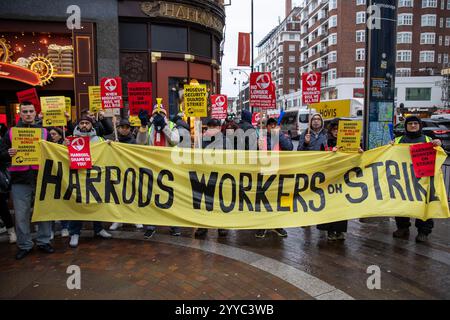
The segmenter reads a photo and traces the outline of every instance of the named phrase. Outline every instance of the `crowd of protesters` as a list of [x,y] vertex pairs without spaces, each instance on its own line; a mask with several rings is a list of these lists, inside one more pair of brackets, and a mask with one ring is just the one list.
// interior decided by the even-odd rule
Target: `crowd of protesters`
[[[82,110],[80,119],[73,123],[69,120],[66,127],[42,127],[42,116],[36,114],[34,104],[24,101],[20,105],[20,119],[16,126],[24,128],[40,128],[42,132],[42,139],[59,144],[68,145],[67,136],[89,137],[91,143],[116,141],[121,143],[145,145],[161,147],[173,147],[192,148],[191,129],[181,113],[170,119],[164,106],[155,107],[151,113],[143,110],[139,113],[141,127],[133,128],[127,119],[105,118],[102,113],[96,115],[87,110]],[[31,252],[35,244],[32,239],[31,220],[38,168],[37,166],[11,166],[11,159],[17,152],[12,146],[12,132],[1,125],[0,158],[0,171],[10,179],[10,188],[2,187],[0,191],[0,207],[1,217],[9,236],[9,243],[17,243],[18,251],[15,259],[22,259]],[[251,150],[294,151],[294,145],[290,138],[281,132],[276,118],[264,119],[256,126],[252,126],[252,113],[243,109],[239,123],[230,117],[225,120],[208,119],[206,131],[202,135],[201,147],[234,150]],[[300,135],[297,151],[336,151],[338,122],[331,122],[326,129],[321,114],[313,114],[310,118],[309,128]],[[418,143],[431,141],[436,146],[441,146],[441,141],[431,139],[422,134],[422,127],[420,119],[416,117],[410,117],[405,120],[405,135],[396,139],[393,143]],[[35,241],[38,249],[47,253],[54,253],[51,243],[54,235],[55,222],[50,222],[36,222],[37,234]],[[78,246],[83,223],[79,221],[61,221],[61,237],[70,237],[69,245],[74,248]],[[344,240],[347,229],[347,221],[340,221],[317,226],[319,230],[325,230],[329,241]],[[416,241],[425,242],[433,227],[433,220],[423,221],[416,219],[418,234]],[[392,236],[406,239],[409,235],[410,218],[396,218],[397,229]],[[106,239],[111,238],[112,234],[106,231],[102,222],[93,222],[94,235]],[[270,230],[255,230],[255,237],[264,238],[268,231],[273,232],[280,237],[287,237],[288,233],[283,228]],[[150,239],[156,231],[156,226],[136,224],[137,229],[145,228],[144,239]],[[208,229],[200,228],[195,231],[195,237],[203,238],[207,235]],[[181,236],[181,228],[172,226],[169,233],[173,236]],[[218,233],[221,238],[227,236],[229,230],[219,229]],[[122,223],[113,223],[109,229],[116,230],[122,227]],[[14,208],[15,224],[10,213],[9,206]],[[243,135],[232,134],[242,129]],[[8,203],[11,197],[12,203]]]

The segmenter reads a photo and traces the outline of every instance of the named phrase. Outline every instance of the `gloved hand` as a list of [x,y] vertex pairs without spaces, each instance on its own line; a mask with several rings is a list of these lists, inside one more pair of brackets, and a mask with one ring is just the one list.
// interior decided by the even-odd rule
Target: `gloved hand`
[[165,118],[164,116],[160,114],[156,114],[153,118],[153,124],[155,127],[157,131],[162,131],[166,124]]
[[148,120],[148,112],[147,110],[141,109],[138,116],[141,121],[141,125],[145,127],[146,126],[147,126],[149,121]]

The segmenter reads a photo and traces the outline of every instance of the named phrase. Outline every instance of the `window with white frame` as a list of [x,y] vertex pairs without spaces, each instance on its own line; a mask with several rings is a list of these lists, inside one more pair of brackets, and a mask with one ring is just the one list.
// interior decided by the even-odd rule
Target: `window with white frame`
[[411,68],[397,68],[396,71],[396,76],[401,77],[407,77],[411,76]]
[[447,0],[441,0],[441,10],[445,10],[445,1]]
[[411,62],[412,60],[412,51],[410,50],[398,50],[397,53],[397,62]]
[[435,60],[435,52],[433,51],[421,51],[420,53],[420,57],[419,62],[421,63],[434,62]]
[[434,33],[421,33],[421,38],[420,43],[423,44],[435,44],[435,38],[436,34]]
[[358,77],[364,77],[365,69],[364,67],[356,67],[355,72],[355,76]]
[[443,40],[442,36],[439,36],[439,46],[442,46],[443,44]]
[[337,70],[335,69],[331,69],[329,73],[329,79],[332,80],[336,79],[337,77]]
[[329,43],[330,47],[332,45],[336,45],[337,43],[337,34],[333,34],[329,36]]
[[444,18],[441,17],[440,20],[440,28],[443,28],[444,26]]
[[365,30],[359,30],[357,31],[356,32],[356,42],[365,42],[365,34],[366,34]]
[[438,62],[437,60],[438,64],[442,63],[442,54],[438,54],[438,60],[437,58]]
[[337,16],[332,16],[329,20],[329,28],[332,28],[337,26]]
[[356,24],[364,24],[366,21],[366,12],[364,11],[360,11],[362,12],[357,12],[356,15]]
[[364,61],[365,59],[365,49],[357,49],[356,52],[356,61]]
[[444,54],[443,57],[443,62],[444,64],[448,64],[449,62],[449,54]]
[[289,56],[289,62],[295,62],[296,61],[296,57],[294,56]]
[[398,3],[398,7],[413,7],[413,0],[399,0]]
[[356,0],[356,5],[365,5],[366,4],[366,0]]
[[290,77],[289,80],[289,84],[291,85],[295,85],[295,78]]
[[295,68],[293,67],[289,67],[289,73],[291,74],[295,74]]
[[290,44],[289,47],[289,51],[291,52],[295,51],[295,45],[294,44]]
[[450,0],[447,0],[447,10],[450,10]]
[[398,32],[397,35],[397,43],[400,44],[408,44],[412,43],[412,32]]
[[436,15],[422,15],[421,18],[421,25],[422,27],[427,26],[436,26]]
[[450,28],[450,18],[446,18],[446,28]]
[[335,51],[331,52],[330,52],[328,56],[328,59],[329,63],[333,63],[337,62],[337,52]]
[[336,9],[337,7],[337,0],[330,0],[329,3],[328,7],[330,11],[331,10]]
[[445,36],[445,46],[450,46],[450,36]]
[[437,0],[422,0],[422,8],[436,8],[437,6]]
[[398,25],[412,25],[413,21],[413,14],[399,14],[398,17]]

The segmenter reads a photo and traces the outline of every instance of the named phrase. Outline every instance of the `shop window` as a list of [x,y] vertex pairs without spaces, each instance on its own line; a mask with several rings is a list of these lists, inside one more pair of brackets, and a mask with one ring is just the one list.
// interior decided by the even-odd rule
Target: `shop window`
[[147,50],[148,46],[147,39],[147,24],[141,23],[120,23],[119,27],[120,47],[122,49],[145,50]]
[[151,44],[152,51],[160,51],[183,52],[188,52],[187,47],[187,28],[181,27],[166,26],[156,25],[151,25],[151,32],[152,46]]
[[190,32],[190,53],[194,55],[197,55],[207,57],[211,57],[212,55],[211,37],[210,34],[195,30],[196,29],[191,29]]
[[430,101],[431,99],[431,88],[406,88],[406,101]]

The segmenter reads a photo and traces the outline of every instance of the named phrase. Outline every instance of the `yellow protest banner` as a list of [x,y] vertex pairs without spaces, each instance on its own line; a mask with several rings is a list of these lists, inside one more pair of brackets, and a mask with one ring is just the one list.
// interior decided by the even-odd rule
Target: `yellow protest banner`
[[42,124],[44,127],[57,126],[64,126],[68,123],[64,113],[66,109],[66,102],[64,96],[51,96],[47,97],[40,97],[42,111],[43,115],[43,120]]
[[356,152],[360,149],[362,129],[362,121],[344,121],[339,121],[337,141],[337,146],[340,147],[340,150],[346,152]]
[[337,100],[335,101],[330,101],[318,103],[311,104],[309,107],[315,109],[318,114],[319,112],[324,119],[331,119],[337,117],[350,117],[351,100]]
[[89,99],[89,109],[92,113],[96,113],[102,110],[101,94],[101,90],[100,86],[90,86],[88,87]]
[[207,97],[208,95],[206,85],[184,85],[184,102],[185,112],[188,117],[207,117]]
[[12,158],[12,166],[39,165],[40,150],[39,141],[42,137],[42,129],[36,128],[26,128],[12,127],[12,148],[17,150],[17,154]]
[[69,116],[69,121],[71,118],[71,98],[69,97],[65,97],[65,112],[67,112]]
[[234,151],[152,147],[115,143],[96,143],[91,146],[93,169],[70,171],[67,149],[62,145],[41,141],[41,159],[34,210],[33,221],[72,220],[120,222],[138,224],[214,228],[245,229],[264,229],[313,225],[355,218],[393,216],[418,218],[424,220],[432,218],[450,218],[445,186],[440,168],[446,159],[446,153],[439,147],[436,161],[435,176],[418,179],[414,176],[408,145],[390,145],[358,154],[335,152],[282,152]]
[[139,117],[138,116],[134,116],[130,115],[129,117],[129,121],[132,127],[140,127],[141,125],[141,121]]

